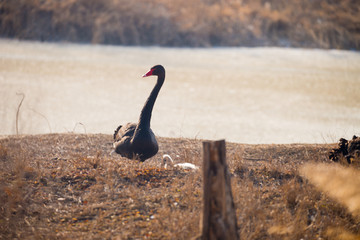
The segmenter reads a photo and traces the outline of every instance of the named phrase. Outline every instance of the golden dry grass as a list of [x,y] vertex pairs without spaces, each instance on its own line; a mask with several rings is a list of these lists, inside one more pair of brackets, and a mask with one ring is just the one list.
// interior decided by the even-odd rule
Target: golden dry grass
[[[198,235],[200,216],[202,209],[202,180],[201,171],[184,171],[173,169],[164,169],[159,167],[159,158],[166,152],[179,161],[190,162],[200,166],[202,162],[201,140],[159,138],[160,150],[159,154],[143,163],[125,159],[115,155],[109,155],[112,146],[110,135],[96,134],[50,134],[46,135],[1,137],[0,142],[0,238],[37,239],[99,238],[138,239],[188,239]],[[345,206],[318,190],[297,172],[304,163],[311,162],[321,163],[328,162],[328,152],[336,145],[311,145],[301,144],[279,145],[248,145],[227,143],[227,160],[232,177],[232,188],[239,228],[239,234],[242,239],[341,239],[354,239],[360,235],[360,221],[349,212]]]
[[106,44],[139,45],[183,46],[280,46],[303,47],[359,49],[360,45],[359,23],[359,4],[352,0],[333,1],[325,0],[316,1],[256,0],[217,0],[213,1],[205,0],[184,1],[144,0],[137,1],[115,0],[100,1],[96,0],[70,0],[62,1],[50,0],[46,1],[32,0],[22,1],[6,0],[0,2],[0,36],[47,41],[63,41],[88,42]]
[[351,213],[355,216],[360,217],[360,171],[356,169],[346,167],[335,164],[330,165],[328,164],[308,164],[303,166],[299,171],[317,187],[321,190],[337,200],[348,208]]

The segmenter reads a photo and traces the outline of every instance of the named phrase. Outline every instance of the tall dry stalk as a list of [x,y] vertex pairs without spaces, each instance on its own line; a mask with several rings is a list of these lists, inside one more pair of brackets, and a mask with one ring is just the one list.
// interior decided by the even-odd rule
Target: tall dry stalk
[[16,116],[16,133],[18,136],[19,132],[18,127],[18,122],[20,110],[20,108],[24,100],[25,96],[25,94],[23,93],[16,93],[16,95],[21,95],[22,97],[22,98],[18,106]]
[[52,129],[51,128],[50,123],[46,116],[39,112],[34,109],[30,108],[30,110],[31,110],[39,115],[45,119],[49,128],[50,132],[51,133],[52,133]]

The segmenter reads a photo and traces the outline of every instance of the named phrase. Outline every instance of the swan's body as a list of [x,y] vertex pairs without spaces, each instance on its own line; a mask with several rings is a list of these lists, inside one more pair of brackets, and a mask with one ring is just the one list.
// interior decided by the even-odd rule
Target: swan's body
[[199,167],[191,163],[180,163],[174,164],[174,162],[172,158],[168,154],[164,154],[163,156],[162,163],[161,165],[165,168],[167,168],[167,164],[168,164],[176,168],[186,169],[197,170],[199,169]]
[[115,131],[114,136],[114,144],[115,152],[119,154],[124,157],[131,159],[137,159],[143,161],[155,155],[158,151],[158,144],[154,134],[150,127],[150,123],[152,110],[157,97],[160,90],[164,82],[165,78],[165,69],[161,65],[153,66],[150,71],[143,76],[144,77],[154,75],[158,76],[157,82],[153,89],[142,110],[140,116],[138,123],[128,123],[124,125],[120,125]]

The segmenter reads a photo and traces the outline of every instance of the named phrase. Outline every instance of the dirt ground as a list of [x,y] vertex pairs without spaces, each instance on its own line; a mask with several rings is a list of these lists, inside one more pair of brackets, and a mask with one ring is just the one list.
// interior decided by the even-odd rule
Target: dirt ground
[[[158,138],[160,149],[157,155],[143,163],[122,158],[117,154],[110,155],[112,148],[112,136],[101,134],[48,134],[46,135],[6,136],[0,137],[0,239],[68,239],[72,238],[89,239],[191,239],[199,234],[199,225],[202,208],[202,171],[183,170],[160,167],[161,156],[166,153],[171,155],[176,162],[190,162],[202,168],[202,141],[194,139],[182,139]],[[315,163],[338,164],[328,161],[329,152],[336,144],[325,144],[251,145],[227,143],[227,161],[231,175],[233,193],[240,238],[245,239],[358,239],[360,232],[360,217],[351,213],[343,204],[337,202],[318,190],[299,173],[299,168],[306,163]]]

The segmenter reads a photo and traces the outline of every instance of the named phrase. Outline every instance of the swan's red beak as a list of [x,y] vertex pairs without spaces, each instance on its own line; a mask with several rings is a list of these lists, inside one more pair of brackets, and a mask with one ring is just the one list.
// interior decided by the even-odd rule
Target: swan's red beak
[[153,75],[153,73],[154,69],[151,69],[150,71],[143,75],[143,77],[147,77]]

